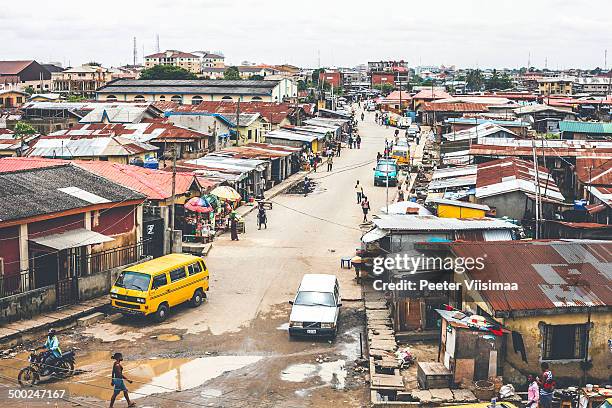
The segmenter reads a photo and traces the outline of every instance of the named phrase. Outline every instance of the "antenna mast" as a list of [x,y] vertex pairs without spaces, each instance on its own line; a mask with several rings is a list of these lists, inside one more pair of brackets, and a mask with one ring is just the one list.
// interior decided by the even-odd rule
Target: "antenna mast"
[[137,41],[135,36],[133,39],[133,66],[136,66],[137,62]]

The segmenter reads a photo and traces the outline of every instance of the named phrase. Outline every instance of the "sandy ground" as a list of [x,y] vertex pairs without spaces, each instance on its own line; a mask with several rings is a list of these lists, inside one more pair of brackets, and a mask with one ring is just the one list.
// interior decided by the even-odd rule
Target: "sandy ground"
[[[359,179],[375,212],[385,204],[385,188],[373,186],[373,169],[377,151],[383,151],[385,138],[393,138],[394,128],[375,125],[373,113],[366,112],[366,121],[358,123],[363,141],[360,149],[343,149],[341,157],[335,159],[333,172],[327,172],[323,165],[313,177],[317,185],[316,191],[308,196],[288,194],[275,197],[273,209],[268,212],[268,230],[257,230],[254,212],[246,218],[247,229],[238,242],[232,242],[227,234],[217,239],[206,261],[212,277],[208,301],[199,308],[177,307],[164,324],[156,325],[148,320],[113,317],[87,328],[75,329],[60,335],[64,349],[78,347],[77,367],[84,371],[67,381],[44,384],[45,388],[68,389],[71,401],[80,401],[83,406],[106,406],[110,396],[109,377],[111,366],[110,355],[116,351],[123,351],[127,376],[136,380],[129,387],[139,406],[158,407],[208,406],[215,407],[365,407],[368,397],[363,373],[354,365],[359,356],[359,335],[365,329],[360,287],[354,281],[354,271],[340,269],[340,257],[353,255],[362,233],[362,212],[356,201],[354,186]],[[327,273],[339,276],[343,302],[340,320],[340,333],[336,340],[289,340],[286,329],[292,299],[304,273]],[[14,378],[18,367],[26,365],[21,354],[10,360],[2,360],[1,375]],[[45,402],[29,402],[25,406],[50,406]],[[5,389],[0,388],[0,401],[7,402]],[[0,383],[12,387],[11,382],[0,376]],[[73,406],[65,401],[58,401],[57,406]],[[391,189],[390,198],[395,197],[395,189]],[[126,406],[121,399],[116,406]]]

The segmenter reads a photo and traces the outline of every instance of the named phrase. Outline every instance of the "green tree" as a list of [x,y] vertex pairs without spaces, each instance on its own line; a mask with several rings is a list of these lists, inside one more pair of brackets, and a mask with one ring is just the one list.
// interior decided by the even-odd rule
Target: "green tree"
[[466,88],[471,91],[482,91],[484,84],[484,79],[482,73],[479,69],[474,70],[469,70],[466,76],[466,81],[467,83]]
[[500,90],[507,89],[512,87],[512,81],[506,72],[500,76],[496,69],[493,69],[492,75],[489,79],[485,81],[485,88],[488,90]]
[[24,90],[24,92],[30,95],[34,94],[35,92],[34,88],[31,86],[27,86]]
[[248,78],[251,80],[264,80],[264,77],[263,76],[258,74],[255,74],[251,76]]
[[306,82],[302,80],[298,80],[297,84],[298,88],[299,91],[303,91],[308,89],[308,86]]
[[239,80],[241,79],[240,74],[238,67],[234,66],[229,66],[224,72],[224,79],[227,80]]
[[394,90],[394,85],[389,83],[384,83],[380,84],[373,85],[374,89],[377,89],[381,91],[381,93],[386,95],[390,93],[390,92]]
[[66,99],[67,102],[80,102],[86,99],[86,98],[81,95],[68,95]]
[[92,66],[101,67],[101,64],[95,61],[91,61],[85,64],[84,65]]
[[183,68],[175,66],[169,65],[157,65],[147,69],[145,69],[142,71],[139,79],[144,80],[167,80],[196,79],[196,75],[189,71]]
[[318,85],[320,76],[320,73],[324,72],[324,70],[323,68],[319,68],[314,70],[311,76],[312,80],[313,83],[317,85]]
[[20,140],[20,147],[17,151],[17,156],[21,156],[24,145],[24,141],[27,136],[36,134],[37,133],[36,129],[29,124],[21,121],[18,121],[15,125],[13,131],[13,138]]

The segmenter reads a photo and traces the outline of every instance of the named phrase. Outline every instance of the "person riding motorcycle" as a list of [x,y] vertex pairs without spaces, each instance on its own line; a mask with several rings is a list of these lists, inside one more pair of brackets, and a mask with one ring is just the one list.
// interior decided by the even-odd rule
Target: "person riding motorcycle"
[[44,367],[44,372],[46,372],[53,367],[59,358],[63,355],[59,346],[59,341],[56,335],[56,331],[54,329],[50,329],[46,340],[44,344],[41,348],[45,350]]

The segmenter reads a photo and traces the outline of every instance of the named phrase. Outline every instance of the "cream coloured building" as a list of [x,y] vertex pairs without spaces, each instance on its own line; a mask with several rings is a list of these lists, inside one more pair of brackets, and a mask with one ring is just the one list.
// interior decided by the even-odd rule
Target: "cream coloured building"
[[175,102],[181,104],[186,104],[196,105],[204,101],[234,101],[249,102],[253,101],[266,102],[280,102],[293,101],[297,96],[297,85],[292,80],[284,78],[277,80],[140,80],[117,80],[98,89],[95,97],[98,101],[155,102]]
[[151,68],[157,65],[170,65],[179,67],[189,71],[195,74],[199,74],[202,66],[200,57],[191,53],[174,50],[168,50],[166,51],[145,56],[145,61],[144,65],[146,69]]

